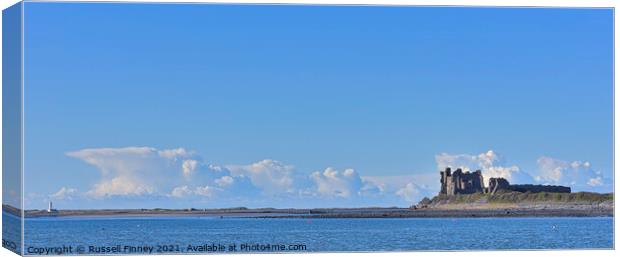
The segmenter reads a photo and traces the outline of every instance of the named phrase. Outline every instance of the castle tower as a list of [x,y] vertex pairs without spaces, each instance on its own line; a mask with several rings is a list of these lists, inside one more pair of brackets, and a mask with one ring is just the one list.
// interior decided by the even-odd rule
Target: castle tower
[[447,186],[451,180],[452,175],[451,172],[451,168],[448,167],[444,170],[446,171],[440,171],[441,178],[440,181],[441,185],[440,194],[447,194]]
[[475,172],[468,172],[470,171],[463,172],[462,168],[458,168],[452,172],[451,168],[446,168],[445,171],[440,171],[441,179],[441,185],[440,194],[452,195],[461,194],[470,194],[478,192],[484,192],[484,182],[482,174],[480,170],[476,170]]

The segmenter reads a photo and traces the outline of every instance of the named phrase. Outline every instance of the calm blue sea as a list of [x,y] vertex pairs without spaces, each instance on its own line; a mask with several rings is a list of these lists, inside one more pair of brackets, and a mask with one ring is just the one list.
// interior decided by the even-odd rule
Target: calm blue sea
[[[323,251],[401,251],[424,250],[477,250],[500,249],[566,249],[589,248],[613,248],[613,219],[609,217],[583,218],[436,218],[370,219],[277,219],[184,217],[74,218],[30,218],[25,221],[25,249],[31,253],[55,247],[72,247],[73,254],[77,253],[106,254],[161,253],[167,251],[190,253],[226,252],[233,251],[233,244],[236,252]],[[245,250],[240,249],[242,245],[246,245]],[[153,247],[152,253],[148,247]]]

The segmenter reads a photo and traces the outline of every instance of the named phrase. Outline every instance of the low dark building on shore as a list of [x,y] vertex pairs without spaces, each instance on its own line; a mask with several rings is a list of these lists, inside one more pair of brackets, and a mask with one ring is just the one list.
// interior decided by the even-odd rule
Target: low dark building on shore
[[505,191],[528,192],[536,193],[540,192],[571,193],[571,188],[563,186],[520,184],[511,185],[505,178],[490,178],[488,187],[485,187],[483,177],[481,171],[477,170],[474,172],[463,172],[460,168],[452,172],[450,167],[444,171],[440,171],[441,179],[441,187],[440,194],[448,195],[482,193],[494,193],[501,190]]

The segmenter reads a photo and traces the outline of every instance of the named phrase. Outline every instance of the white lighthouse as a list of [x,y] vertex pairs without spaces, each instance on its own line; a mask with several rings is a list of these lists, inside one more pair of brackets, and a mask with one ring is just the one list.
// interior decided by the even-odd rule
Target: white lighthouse
[[58,211],[53,208],[53,204],[52,201],[49,201],[47,212],[50,213]]

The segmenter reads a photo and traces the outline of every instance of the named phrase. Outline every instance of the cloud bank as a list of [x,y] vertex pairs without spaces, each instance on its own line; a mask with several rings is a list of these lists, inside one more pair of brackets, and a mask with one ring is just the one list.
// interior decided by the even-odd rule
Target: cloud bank
[[329,204],[336,206],[363,206],[369,204],[381,205],[385,202],[406,206],[422,198],[421,190],[413,190],[418,187],[410,177],[401,186],[402,180],[396,183],[363,178],[358,172],[351,168],[338,169],[331,167],[312,172],[300,172],[292,165],[275,160],[267,159],[248,164],[217,165],[204,161],[200,156],[183,148],[169,149],[158,149],[151,147],[127,147],[123,148],[98,148],[67,152],[67,156],[80,160],[95,167],[99,174],[99,181],[82,192],[72,187],[65,186],[49,196],[48,200],[63,201],[80,199],[92,201],[145,200],[172,201],[183,205],[199,204],[207,206],[225,206],[261,204],[265,206],[274,206],[274,201],[282,202],[282,207],[289,205],[315,203],[317,207]]
[[602,189],[606,191],[612,191],[613,187],[613,184],[610,178],[604,176],[600,171],[594,170],[589,161],[566,161],[557,159],[550,157],[544,156],[537,159],[538,172],[534,178],[537,182],[545,184],[557,184],[569,186],[573,187],[573,191],[599,191],[596,189]]
[[100,172],[101,180],[85,193],[89,196],[95,198],[102,198],[116,196],[167,195],[176,191],[177,195],[181,192],[179,187],[193,188],[192,192],[205,196],[211,195],[207,192],[208,187],[213,187],[215,180],[230,175],[228,171],[202,163],[198,157],[182,148],[161,150],[149,147],[128,147],[124,148],[108,148],[86,149],[67,153],[67,155],[81,160],[96,167]]
[[434,196],[439,190],[438,171],[448,167],[482,171],[486,183],[489,177],[503,177],[514,183],[557,184],[571,186],[574,191],[612,191],[612,181],[586,161],[566,161],[544,156],[535,161],[539,169],[525,172],[518,165],[506,163],[502,156],[491,150],[477,154],[454,154],[442,153],[435,156],[437,171],[400,176],[363,176],[351,167],[338,168],[326,167],[312,171],[300,171],[295,166],[277,160],[266,159],[247,164],[235,164],[219,165],[206,161],[200,156],[183,148],[167,149],[158,149],[151,147],[127,147],[123,148],[102,148],[84,149],[67,153],[66,155],[93,166],[99,181],[89,185],[64,185],[56,192],[46,195],[34,194],[26,201],[33,204],[37,202],[44,206],[49,199],[66,206],[76,205],[80,209],[87,205],[96,208],[107,206],[118,208],[190,207],[209,208],[242,206],[253,207],[328,207],[391,206],[408,206],[418,202],[421,198]]

